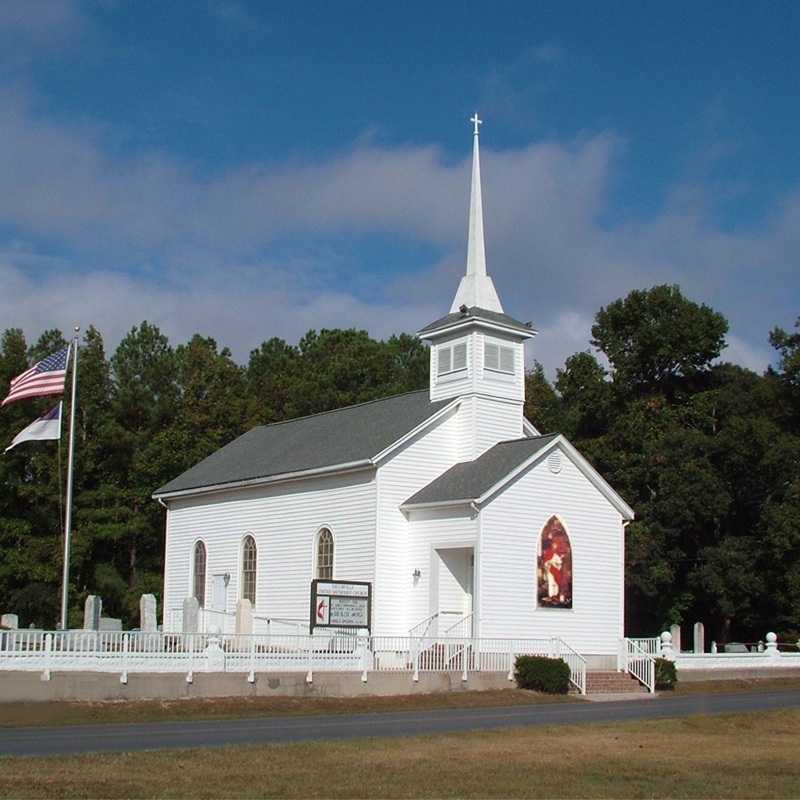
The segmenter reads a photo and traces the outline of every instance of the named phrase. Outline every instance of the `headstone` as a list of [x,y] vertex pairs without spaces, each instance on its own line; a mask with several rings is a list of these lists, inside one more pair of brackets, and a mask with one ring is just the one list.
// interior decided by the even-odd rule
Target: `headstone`
[[157,629],[157,605],[155,596],[152,594],[143,594],[140,598],[140,629],[144,632],[155,632]]
[[207,645],[204,651],[204,655],[206,659],[206,672],[225,672],[225,666],[226,658],[225,653],[221,646],[221,640],[218,626],[212,626],[209,632],[210,634]]
[[84,614],[84,630],[100,630],[100,621],[102,610],[102,599],[96,595],[88,595],[85,601]]
[[182,633],[197,633],[199,625],[199,603],[196,597],[190,596],[183,601],[183,610]]
[[724,652],[729,653],[745,653],[749,652],[746,645],[742,643],[735,642],[731,642],[726,644],[724,648]]
[[235,625],[235,631],[237,635],[252,635],[253,631],[253,622],[252,605],[250,599],[242,599],[237,602]]
[[19,625],[18,615],[11,613],[4,613],[0,619],[0,627],[7,629],[18,629]]
[[712,640],[710,650],[712,654],[716,654],[718,651],[717,642]]
[[693,652],[696,654],[701,654],[705,652],[704,625],[702,622],[695,622],[693,629]]
[[106,617],[100,617],[99,622],[99,631],[122,631],[122,623],[121,619]]
[[673,625],[670,627],[670,631],[672,638],[672,645],[675,653],[679,654],[681,651],[681,625]]

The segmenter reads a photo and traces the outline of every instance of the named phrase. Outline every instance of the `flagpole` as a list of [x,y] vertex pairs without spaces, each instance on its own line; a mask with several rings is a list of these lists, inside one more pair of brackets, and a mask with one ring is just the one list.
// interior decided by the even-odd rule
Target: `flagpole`
[[74,355],[72,365],[73,371],[72,380],[69,432],[68,465],[66,496],[66,504],[62,585],[61,604],[61,615],[60,628],[66,631],[68,627],[68,595],[69,573],[70,544],[72,520],[72,509],[73,479],[75,417],[76,413],[77,393],[78,352],[79,344],[78,334],[80,327],[76,325],[74,329],[74,335],[72,345]]

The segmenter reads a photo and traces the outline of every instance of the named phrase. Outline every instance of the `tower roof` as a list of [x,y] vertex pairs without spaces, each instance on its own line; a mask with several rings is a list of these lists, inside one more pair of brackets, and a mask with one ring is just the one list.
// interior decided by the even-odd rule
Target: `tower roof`
[[476,113],[469,121],[474,122],[472,172],[469,220],[467,259],[466,273],[461,280],[450,310],[453,314],[462,306],[481,308],[496,312],[503,313],[503,309],[492,280],[487,274],[483,222],[482,194],[480,170],[479,126],[482,122]]

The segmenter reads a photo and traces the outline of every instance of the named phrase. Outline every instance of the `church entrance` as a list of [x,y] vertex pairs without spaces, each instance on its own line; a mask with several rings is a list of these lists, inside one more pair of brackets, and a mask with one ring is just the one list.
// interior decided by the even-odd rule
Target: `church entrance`
[[435,596],[436,609],[439,613],[438,636],[472,636],[472,623],[474,588],[474,551],[472,547],[458,547],[436,549],[438,572],[438,578]]

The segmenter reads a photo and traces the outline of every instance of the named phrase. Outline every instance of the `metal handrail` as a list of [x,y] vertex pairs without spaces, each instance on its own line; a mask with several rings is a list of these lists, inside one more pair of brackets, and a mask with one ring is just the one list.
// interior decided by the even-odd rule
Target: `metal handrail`
[[[432,623],[441,616],[448,615],[456,615],[462,613],[455,611],[440,610],[425,618],[410,629],[408,633],[409,637],[415,637],[424,638],[428,635]],[[423,628],[425,629],[418,633],[418,629]]]
[[465,631],[460,633],[453,633],[454,630],[460,626],[465,625],[468,621],[471,623],[475,613],[471,613],[463,617],[444,630],[443,636],[466,636],[471,635],[471,630],[469,634]]
[[625,638],[625,671],[631,674],[645,686],[651,694],[655,692],[655,658],[644,650],[635,640]]
[[[563,639],[558,638],[559,655],[570,668],[570,681],[578,690],[580,694],[586,695],[586,659],[576,650]],[[560,652],[562,649],[566,649],[567,653]]]

